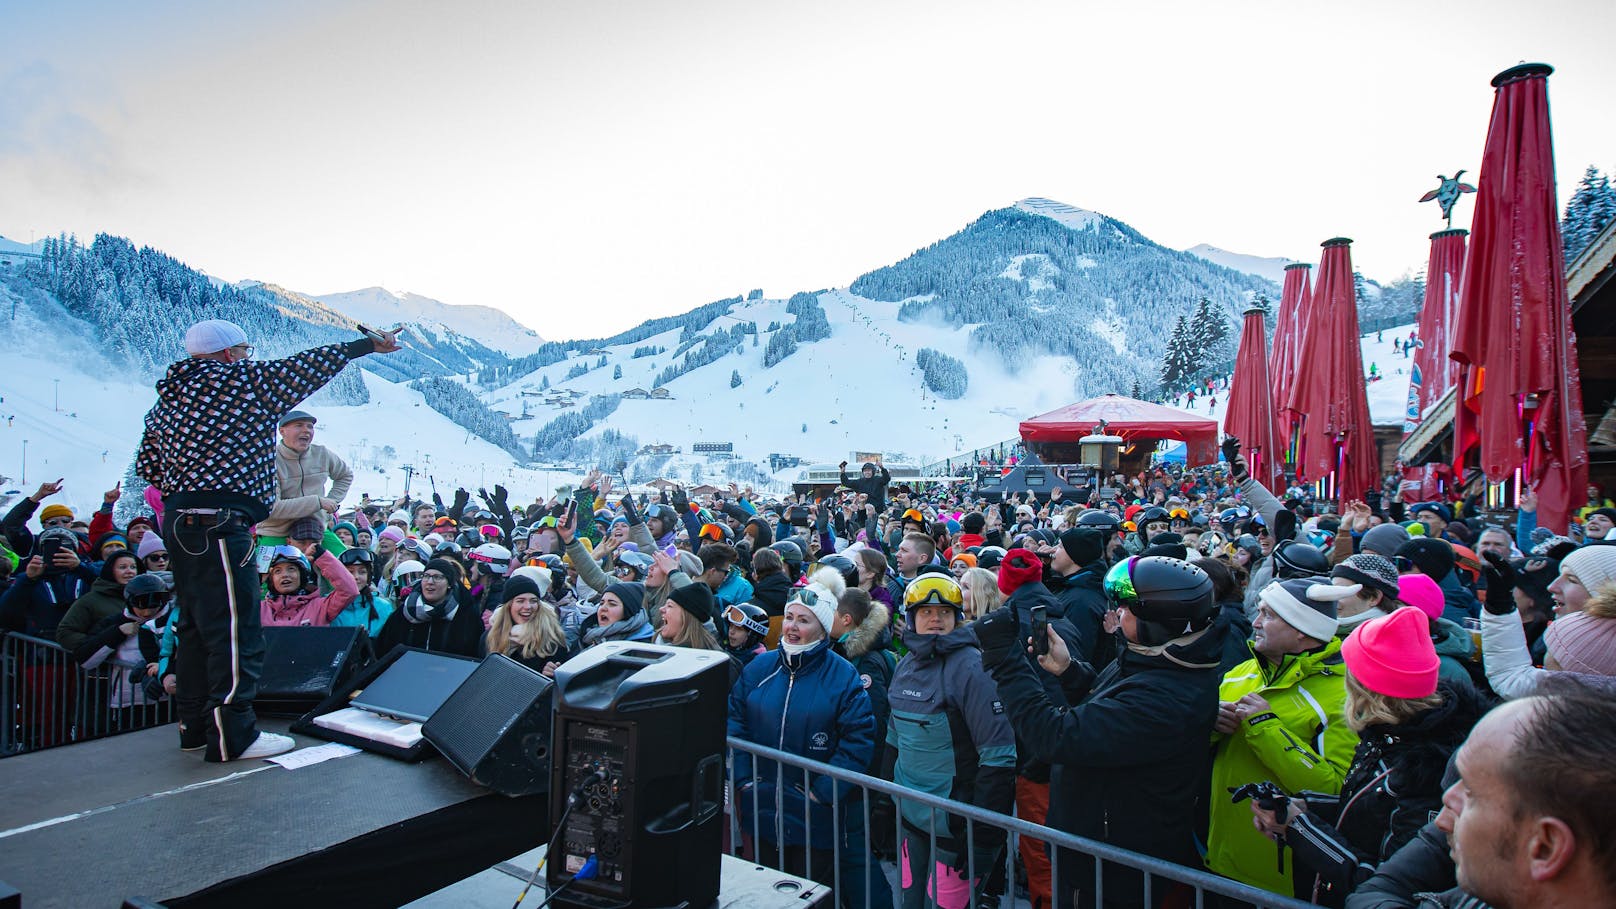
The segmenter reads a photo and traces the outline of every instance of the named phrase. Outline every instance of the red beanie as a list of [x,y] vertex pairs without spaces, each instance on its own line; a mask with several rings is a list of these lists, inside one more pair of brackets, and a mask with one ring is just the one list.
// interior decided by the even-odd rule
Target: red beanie
[[1403,606],[1388,615],[1365,622],[1353,631],[1343,643],[1341,649],[1343,660],[1355,679],[1366,688],[1389,697],[1402,698],[1425,698],[1436,691],[1440,665],[1430,634],[1428,616],[1417,607]]
[[1040,581],[1043,574],[1043,565],[1036,553],[1024,548],[1015,548],[1008,551],[1000,561],[997,578],[999,590],[1008,597],[1020,587],[1028,583]]

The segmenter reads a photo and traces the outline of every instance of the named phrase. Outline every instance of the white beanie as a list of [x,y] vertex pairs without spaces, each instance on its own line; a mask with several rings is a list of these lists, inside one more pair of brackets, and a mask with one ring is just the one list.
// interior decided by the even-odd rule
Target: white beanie
[[1281,619],[1305,636],[1324,642],[1331,640],[1338,631],[1337,602],[1362,590],[1362,585],[1336,586],[1321,577],[1270,582],[1259,594],[1259,601],[1268,607]]
[[1603,587],[1616,583],[1616,545],[1601,543],[1588,543],[1567,555],[1560,563],[1560,572],[1573,574],[1591,594],[1596,593]]
[[834,624],[838,602],[837,597],[830,589],[816,582],[794,590],[787,604],[798,603],[811,611],[823,627],[825,636],[829,637]]
[[552,588],[552,574],[550,570],[542,566],[531,566],[525,565],[515,569],[512,573],[512,577],[526,577],[534,581],[542,592],[549,592]]

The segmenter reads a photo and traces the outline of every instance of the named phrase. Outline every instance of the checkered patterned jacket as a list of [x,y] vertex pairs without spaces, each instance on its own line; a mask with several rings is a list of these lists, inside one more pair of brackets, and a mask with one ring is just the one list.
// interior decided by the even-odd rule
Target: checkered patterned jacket
[[140,476],[162,491],[169,507],[243,507],[255,521],[264,519],[276,496],[274,465],[275,426],[281,416],[337,375],[349,361],[374,349],[368,338],[352,342],[313,348],[280,360],[226,362],[192,357],[172,364],[157,385],[158,401],[148,414],[135,468]]

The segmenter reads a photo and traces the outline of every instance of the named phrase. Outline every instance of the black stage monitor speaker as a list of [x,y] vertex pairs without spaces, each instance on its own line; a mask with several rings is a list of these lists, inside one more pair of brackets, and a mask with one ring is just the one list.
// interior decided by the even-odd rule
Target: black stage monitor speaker
[[363,662],[369,644],[362,629],[355,627],[282,627],[264,627],[265,655],[254,706],[261,713],[299,716],[313,708],[348,681]]
[[[620,906],[710,906],[718,897],[721,868],[723,781],[729,661],[722,652],[613,641],[593,647],[557,669],[550,817],[559,819],[569,793],[582,789],[564,826],[555,832],[545,878],[551,894],[571,880],[555,905],[601,909]],[[572,880],[592,855],[598,860],[596,878]]]
[[551,680],[503,655],[491,653],[422,726],[423,736],[459,769],[477,782],[507,796],[522,796],[545,792],[550,782],[550,742],[552,719]]

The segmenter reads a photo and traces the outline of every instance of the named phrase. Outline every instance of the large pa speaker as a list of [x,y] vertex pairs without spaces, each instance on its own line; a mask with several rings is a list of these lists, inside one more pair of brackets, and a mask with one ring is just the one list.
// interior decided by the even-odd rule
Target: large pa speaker
[[299,716],[313,708],[348,681],[365,661],[369,643],[362,628],[350,627],[271,626],[263,629],[265,654],[254,704],[256,710],[265,714]]
[[423,736],[460,770],[479,783],[507,796],[521,796],[544,792],[549,786],[553,686],[548,678],[501,654],[490,654],[421,727]]
[[[557,669],[550,817],[559,819],[570,794],[581,793],[565,822],[555,831],[545,877],[551,894],[571,882],[555,899],[556,905],[600,909],[622,906],[710,906],[718,897],[721,872],[723,781],[729,661],[722,652],[614,641],[592,647]],[[592,855],[598,860],[597,876],[588,880],[572,879]]]

